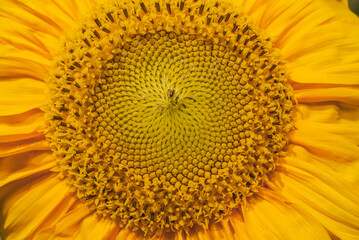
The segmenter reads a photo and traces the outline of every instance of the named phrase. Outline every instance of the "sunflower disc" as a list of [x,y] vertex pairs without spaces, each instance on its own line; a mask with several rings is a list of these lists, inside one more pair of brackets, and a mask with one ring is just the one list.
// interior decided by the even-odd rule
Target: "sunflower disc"
[[122,227],[130,227],[150,234],[166,231],[189,230],[195,223],[206,228],[211,219],[220,220],[235,208],[244,203],[275,168],[278,160],[288,142],[288,133],[292,128],[293,93],[289,84],[285,66],[273,44],[250,20],[230,5],[213,1],[152,1],[116,2],[99,6],[93,15],[83,22],[79,31],[68,37],[64,42],[64,46],[56,61],[56,65],[48,79],[50,94],[46,115],[48,126],[47,137],[57,158],[60,173],[80,198],[100,215],[115,220]]

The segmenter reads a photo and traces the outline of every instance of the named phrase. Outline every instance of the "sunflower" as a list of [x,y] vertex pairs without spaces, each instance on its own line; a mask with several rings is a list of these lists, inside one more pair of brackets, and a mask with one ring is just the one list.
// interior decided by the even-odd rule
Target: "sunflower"
[[2,0],[0,14],[0,231],[2,239],[359,239],[359,87],[359,19],[349,11],[346,1],[322,0],[222,0],[151,0],[147,1],[99,0],[30,1]]

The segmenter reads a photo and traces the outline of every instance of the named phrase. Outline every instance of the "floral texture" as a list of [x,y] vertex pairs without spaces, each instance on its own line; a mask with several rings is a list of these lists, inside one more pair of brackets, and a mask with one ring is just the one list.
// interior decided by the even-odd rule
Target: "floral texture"
[[243,0],[175,0],[124,1],[120,0],[30,1],[4,0],[0,9],[0,234],[5,239],[358,239],[359,233],[359,88],[359,19],[349,11],[346,1],[322,0],[285,1]]

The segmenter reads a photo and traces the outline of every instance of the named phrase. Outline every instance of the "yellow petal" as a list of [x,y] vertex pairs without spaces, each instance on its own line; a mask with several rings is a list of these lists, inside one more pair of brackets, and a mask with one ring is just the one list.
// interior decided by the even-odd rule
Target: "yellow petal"
[[[288,68],[290,76],[293,81],[305,84],[311,84],[315,83],[322,84],[340,84],[353,85],[358,84],[359,60],[359,56],[355,53],[359,47],[359,43],[355,39],[359,39],[359,28],[355,25],[346,25],[338,21],[328,22],[329,23],[316,26],[313,30],[304,35],[300,38],[295,39],[291,37],[292,45],[284,44],[281,53],[288,55],[285,57],[288,61]],[[301,47],[299,48],[294,45],[300,41]],[[291,47],[291,51],[286,52],[284,48],[288,48]]]
[[275,46],[279,48],[280,52],[284,59],[288,60],[287,66],[292,81],[307,84],[311,84],[315,83],[326,84],[358,84],[359,64],[359,57],[357,53],[359,46],[359,24],[338,19],[338,14],[332,10],[330,6],[319,1],[308,0],[296,1],[292,0],[284,1],[248,1],[240,0],[235,3],[244,6],[244,12],[250,15],[258,23],[260,28],[265,30],[269,35],[275,38]]
[[52,58],[51,53],[52,47],[48,45],[53,41],[56,47],[55,39],[45,35],[47,37],[39,37],[32,31],[24,25],[7,18],[0,17],[0,21],[2,24],[0,27],[0,31],[3,33],[0,37],[0,43],[2,43],[2,49],[0,50],[1,54],[3,60],[5,58],[3,57],[24,58],[31,61],[40,63],[42,62],[47,65],[49,65]]
[[1,55],[0,60],[0,79],[16,79],[27,78],[36,80],[40,81],[44,81],[48,74],[50,68],[50,64],[49,60],[45,60],[40,57],[29,48],[24,49],[22,50],[18,49],[17,44],[11,43],[13,45],[8,45],[0,44],[1,49],[0,52]]
[[37,36],[34,31],[19,23],[7,18],[1,17],[0,13],[0,32],[2,33],[0,37],[0,78],[3,79],[26,78],[34,79],[44,81],[48,73],[52,59],[51,52],[58,48],[59,44],[58,38],[50,37],[50,38],[46,35]]
[[[300,104],[298,108],[295,124],[297,128],[301,128],[309,126],[310,129],[315,129],[315,131],[320,131],[332,134],[341,136],[345,136],[349,140],[353,141],[354,144],[359,142],[359,110],[353,112],[349,109],[339,108],[337,105],[331,104],[326,105],[322,104],[317,106],[313,105],[312,106]],[[346,116],[347,113],[350,116]]]
[[19,141],[32,138],[38,138],[42,136],[43,136],[44,133],[42,132],[31,132],[33,133],[24,134],[10,135],[4,136],[0,136],[0,146],[2,142],[3,143],[10,142]]
[[234,229],[230,227],[231,225],[229,224],[231,224],[228,219],[223,219],[223,220],[217,223],[213,223],[209,225],[209,229],[205,231],[209,234],[208,235],[207,239],[233,239],[234,237]]
[[344,9],[348,11],[349,11],[349,5],[348,0],[320,0],[320,1],[329,6],[333,8],[333,10],[344,10]]
[[[88,12],[92,10],[95,5],[95,1],[91,0],[74,0],[76,1],[70,0],[53,0],[52,3],[55,6],[59,9],[69,18],[68,22],[72,25],[74,21],[75,23],[79,21],[84,15],[88,14]],[[70,19],[72,20],[73,22],[71,22]]]
[[121,230],[118,234],[116,238],[116,240],[128,239],[129,240],[135,240],[139,239],[137,235],[135,234],[137,233],[135,233],[129,229],[125,229]]
[[[216,223],[212,220],[209,224],[208,229],[204,229],[203,227],[199,226],[195,226],[189,231],[189,235],[182,231],[175,233],[165,233],[161,236],[160,240],[167,240],[171,239],[182,240],[197,240],[220,239],[239,239],[239,236],[245,236],[245,233],[239,231],[242,229],[235,229],[231,221],[238,223],[237,221],[242,221],[241,219],[237,219],[238,217],[240,218],[242,217],[238,215],[238,211],[237,213],[220,221],[220,222]],[[156,239],[158,238],[153,238]]]
[[305,120],[315,122],[326,123],[337,122],[340,118],[340,111],[337,105],[333,104],[308,105],[306,104],[300,104],[297,106],[297,110],[295,115],[295,119],[296,121]]
[[232,226],[233,226],[234,234],[235,239],[242,240],[250,240],[249,235],[248,235],[244,220],[241,212],[238,211],[240,210],[235,209],[232,214],[228,218]]
[[[197,225],[195,225],[191,230],[190,228],[189,235],[188,239],[195,240],[206,240],[210,239],[208,234],[207,230]],[[214,223],[209,223],[212,224]]]
[[119,232],[119,228],[117,224],[114,222],[110,220],[101,218],[95,214],[91,214],[82,221],[78,226],[79,230],[80,228],[79,237],[81,239],[90,239],[94,237],[95,235],[97,239],[114,239],[118,232]]
[[17,154],[34,150],[50,150],[50,148],[47,142],[44,138],[44,136],[33,138],[32,138],[24,140],[7,143],[0,143],[0,157],[10,156],[13,155]]
[[[351,0],[319,0],[321,1],[331,8],[332,11],[337,14],[338,19],[341,19],[358,24],[359,23],[359,19],[349,8],[349,1],[353,1]],[[354,0],[353,2],[355,3],[356,1]]]
[[[278,173],[276,186],[281,189],[281,193],[286,197],[287,201],[291,202],[297,208],[303,210],[317,219],[322,225],[341,239],[355,239],[355,237],[359,236],[359,209],[358,204],[359,198],[357,185],[345,190],[353,192],[350,194],[343,194],[343,190],[339,188],[346,188],[347,184],[340,186],[340,183],[346,183],[340,179],[343,173],[342,173],[337,169],[338,173],[333,173],[332,180],[339,181],[338,184],[330,185],[326,182],[307,172],[294,167],[284,166]],[[355,171],[359,172],[359,165],[357,165]]]
[[[36,0],[32,1],[28,0],[24,0],[20,1],[16,0],[3,0],[1,9],[0,10],[2,18],[0,22],[1,23],[7,19],[11,20],[13,23],[17,22],[25,26],[38,36],[43,37],[43,34],[52,35],[58,39],[65,34],[77,27],[77,23],[85,13],[86,15],[94,5],[94,1],[88,0],[78,0],[74,1],[68,0],[59,1],[61,0],[44,1]],[[50,43],[44,42],[45,46]]]
[[333,88],[326,88],[304,89],[295,91],[295,95],[299,103],[308,103],[325,102],[336,101],[351,104],[359,104],[359,88],[347,87],[337,87]]
[[[330,186],[338,192],[353,202],[357,202],[359,195],[357,194],[359,191],[359,176],[357,171],[359,166],[359,161],[349,163],[345,162],[344,163],[331,161],[325,158],[312,154],[302,147],[293,145],[288,151],[288,156],[284,160],[285,166],[289,166],[297,168],[302,170],[306,172],[305,178],[311,175],[315,176],[315,181],[319,180],[325,183]],[[351,205],[349,204],[343,204],[344,208]],[[332,199],[334,201],[334,194]],[[340,202],[338,200],[338,205]]]
[[335,3],[335,2],[338,3],[342,4],[347,7],[348,7],[349,3],[348,4],[348,0],[325,0],[328,1]]
[[[308,202],[312,202],[314,208],[328,211],[328,215],[335,216],[336,220],[359,228],[359,212],[358,201],[352,201],[355,200],[359,200],[359,196],[355,197],[355,194],[347,194],[351,197],[349,198],[341,193],[344,193],[338,187],[333,178],[321,176],[327,181],[322,181],[322,180],[304,170],[288,164],[283,164],[279,170],[290,177],[283,177],[281,174],[283,181],[289,184],[292,183],[288,188],[294,187],[298,193],[304,193],[303,198],[307,198],[307,195],[312,195],[308,198]],[[356,186],[352,186],[343,181],[340,182],[343,182],[342,188],[347,187],[348,192],[358,192],[359,188]],[[329,183],[334,182],[334,186]],[[289,178],[293,178],[287,181],[285,181]]]
[[354,105],[345,104],[323,103],[318,104],[299,104],[297,107],[297,111],[295,111],[295,121],[304,120],[313,122],[328,123],[334,123],[332,124],[342,123],[344,124],[352,122],[353,123],[359,122],[359,108]]
[[41,106],[46,103],[45,102],[46,97],[44,92],[46,85],[39,81],[28,79],[19,79],[15,80],[4,80],[0,81],[0,116],[7,116],[22,113]]
[[37,240],[47,239],[51,240],[66,239],[74,239],[78,240],[83,239],[79,235],[80,230],[78,226],[80,225],[82,221],[86,219],[90,214],[89,208],[81,203],[77,202],[70,209],[66,209],[67,211],[63,213],[61,217],[55,222],[51,225],[46,228],[43,228],[38,234]]
[[[324,156],[330,159],[337,161],[357,161],[357,157],[359,154],[358,142],[351,138],[346,136],[345,133],[350,133],[350,129],[342,125],[340,126],[336,126],[333,124],[324,125],[320,126],[317,123],[316,126],[320,128],[318,129],[314,127],[311,121],[296,121],[295,124],[296,129],[290,138],[290,142],[294,144],[302,146],[319,155]],[[326,126],[333,126],[334,130],[327,130],[323,128]],[[342,134],[338,134],[335,132],[342,132]]]
[[54,159],[50,151],[33,151],[31,152],[27,152],[7,157],[0,158],[0,187],[1,187],[11,182],[28,177],[34,175],[48,171],[52,168],[56,166]]
[[259,239],[267,240],[276,239],[297,240],[304,239],[302,240],[330,239],[330,238],[327,232],[315,219],[305,215],[293,208],[285,202],[279,200],[275,197],[275,193],[272,193],[268,190],[264,190],[259,193],[260,198],[255,199],[246,206],[242,206],[245,223],[250,239],[260,240]]
[[73,1],[69,0],[59,1],[42,1],[38,0],[32,1],[26,0],[22,1],[14,0],[5,0],[1,1],[0,16],[0,79],[26,78],[35,79],[42,81],[46,78],[51,62],[56,55],[61,45],[60,38],[78,27],[78,23],[84,14],[88,14],[89,11],[94,5],[93,1],[81,0]]
[[329,122],[327,123],[310,121],[306,120],[307,121],[298,121],[297,120],[296,125],[299,129],[299,127],[303,128],[305,126],[310,126],[310,130],[316,131],[320,131],[331,134],[347,138],[350,142],[351,140],[353,145],[354,145],[359,142],[359,121],[351,121],[343,119],[339,120],[341,121],[335,122]]
[[0,192],[7,191],[6,195],[1,197],[0,206],[1,211],[2,227],[5,233],[4,237],[7,239],[34,239],[34,236],[38,230],[47,226],[54,222],[70,208],[75,200],[68,191],[68,187],[65,182],[58,179],[57,174],[49,173],[39,178],[29,178],[9,184],[6,188],[11,188],[11,190],[1,188]]
[[[51,34],[55,36],[61,36],[65,29],[68,24],[63,20],[66,20],[65,15],[61,15],[61,12],[57,9],[51,8],[51,1],[45,2],[33,1],[29,1],[7,0],[2,1],[1,15],[5,18],[11,19],[15,22],[20,22],[28,27],[36,29],[46,33]],[[51,15],[50,14],[51,10],[54,10]]]
[[42,135],[45,127],[44,120],[44,116],[43,112],[37,109],[35,109],[30,111],[20,114],[9,116],[0,116],[0,142],[5,142],[16,141],[24,139],[38,136]]

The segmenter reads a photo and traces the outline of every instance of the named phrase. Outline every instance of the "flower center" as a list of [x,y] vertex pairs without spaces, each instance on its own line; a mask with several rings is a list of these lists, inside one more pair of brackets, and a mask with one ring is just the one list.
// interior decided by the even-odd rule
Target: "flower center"
[[272,172],[288,140],[287,136],[292,127],[291,112],[293,105],[293,93],[288,83],[285,68],[271,42],[247,18],[223,3],[191,1],[150,1],[146,2],[116,3],[101,6],[93,16],[83,23],[81,30],[67,39],[53,71],[49,76],[50,98],[46,113],[48,125],[47,137],[54,152],[58,158],[59,171],[76,192],[78,197],[101,215],[117,221],[122,228],[126,226],[149,233],[183,229],[187,230],[195,224],[207,227],[210,219],[220,220],[254,193],[268,173]]

